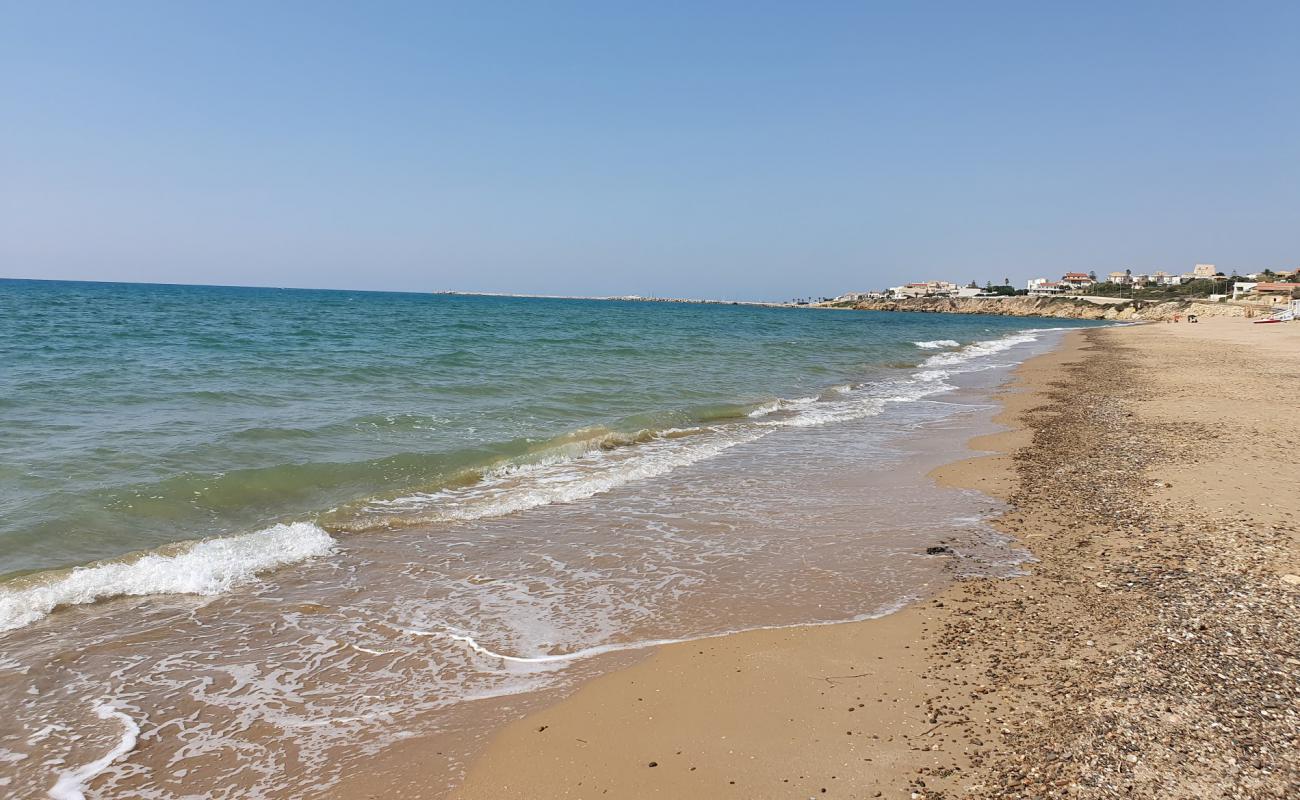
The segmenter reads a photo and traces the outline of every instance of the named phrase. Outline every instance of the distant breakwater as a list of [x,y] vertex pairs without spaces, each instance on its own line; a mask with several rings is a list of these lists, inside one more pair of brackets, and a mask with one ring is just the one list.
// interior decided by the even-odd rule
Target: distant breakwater
[[856,310],[879,311],[902,311],[963,314],[985,314],[1020,317],[1043,317],[1094,320],[1164,320],[1176,315],[1195,314],[1205,316],[1245,316],[1246,308],[1238,305],[1194,300],[1130,300],[1114,303],[1099,303],[1080,298],[1058,297],[1020,297],[984,298],[920,297],[892,300],[864,300],[844,307]]

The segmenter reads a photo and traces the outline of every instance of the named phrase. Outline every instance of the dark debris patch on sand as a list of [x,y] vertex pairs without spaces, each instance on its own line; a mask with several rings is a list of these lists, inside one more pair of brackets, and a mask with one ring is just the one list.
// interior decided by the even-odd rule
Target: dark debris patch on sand
[[1047,403],[1025,415],[1034,441],[1014,456],[1020,485],[1000,526],[1024,540],[1039,559],[1030,576],[1014,581],[968,581],[939,600],[939,627],[930,633],[931,677],[942,688],[926,700],[928,750],[952,751],[951,765],[919,769],[908,789],[913,798],[1020,797],[1300,798],[1300,617],[1296,587],[1275,570],[1297,531],[1294,524],[1271,524],[1163,499],[1148,477],[1167,465],[1183,462],[1208,440],[1204,426],[1177,422],[1155,425],[1139,418],[1137,407],[1157,389],[1133,347],[1116,331],[1086,333],[1090,346],[1049,393]]

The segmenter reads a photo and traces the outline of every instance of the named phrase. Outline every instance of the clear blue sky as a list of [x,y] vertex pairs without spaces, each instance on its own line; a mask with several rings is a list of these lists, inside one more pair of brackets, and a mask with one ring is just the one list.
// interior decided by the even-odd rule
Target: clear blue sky
[[1300,263],[1300,3],[1086,2],[621,3],[35,2],[0,2],[0,276],[392,289],[781,298],[889,285],[906,278],[1014,279],[1088,269],[1186,270],[1197,260],[1246,271]]

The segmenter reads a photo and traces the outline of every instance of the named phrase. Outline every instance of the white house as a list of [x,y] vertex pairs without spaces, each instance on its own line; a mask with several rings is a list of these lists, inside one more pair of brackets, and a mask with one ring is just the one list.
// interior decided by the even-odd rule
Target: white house
[[1035,278],[1028,281],[1027,286],[1028,294],[1037,296],[1057,294],[1064,290],[1064,285],[1059,282],[1049,280],[1045,278]]
[[914,297],[951,296],[955,294],[960,287],[948,281],[909,282],[903,286],[891,288],[890,292],[897,297]]
[[1233,284],[1232,299],[1236,301],[1241,295],[1251,293],[1258,286],[1258,282],[1239,281]]

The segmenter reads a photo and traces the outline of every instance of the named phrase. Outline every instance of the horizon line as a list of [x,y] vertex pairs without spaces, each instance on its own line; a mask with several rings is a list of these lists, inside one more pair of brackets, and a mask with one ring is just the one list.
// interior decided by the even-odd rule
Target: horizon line
[[259,289],[289,291],[311,291],[429,295],[443,295],[489,297],[504,297],[524,299],[587,300],[644,302],[667,302],[709,304],[734,304],[794,307],[794,303],[788,300],[745,300],[737,299],[664,297],[653,295],[625,294],[603,295],[572,295],[438,289],[434,290],[372,289],[254,284],[196,283],[156,281],[101,280],[94,279],[62,278],[0,277],[0,282],[29,282],[140,286],[234,289]]

